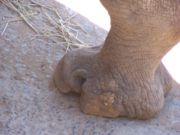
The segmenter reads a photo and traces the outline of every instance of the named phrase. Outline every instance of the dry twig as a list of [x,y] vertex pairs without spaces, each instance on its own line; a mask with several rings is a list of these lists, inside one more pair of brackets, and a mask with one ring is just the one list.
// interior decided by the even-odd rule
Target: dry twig
[[[66,17],[68,18],[63,19],[63,17],[59,14],[58,10],[53,8],[54,7],[47,6],[41,3],[31,0],[31,3],[27,4],[23,4],[23,3],[16,0],[10,1],[12,0],[2,0],[0,1],[10,9],[16,12],[20,17],[15,17],[5,22],[6,23],[1,35],[3,35],[7,28],[9,23],[16,21],[21,21],[23,20],[35,33],[36,31],[36,35],[33,36],[31,40],[33,40],[37,38],[42,37],[50,39],[52,42],[56,44],[61,43],[66,43],[66,52],[70,50],[72,46],[73,47],[86,47],[87,45],[82,41],[78,38],[79,32],[79,31],[84,32],[86,35],[87,33],[80,25],[76,23],[71,21],[75,16],[76,18],[76,14]],[[32,20],[35,21],[35,17],[36,15],[40,15],[44,17],[49,24],[46,24],[42,30],[35,24],[37,23],[32,23]],[[37,8],[40,13],[36,13]],[[55,31],[54,28],[58,28]],[[59,40],[55,39],[58,38]],[[53,12],[54,16],[52,14]],[[31,11],[33,12],[28,12]]]

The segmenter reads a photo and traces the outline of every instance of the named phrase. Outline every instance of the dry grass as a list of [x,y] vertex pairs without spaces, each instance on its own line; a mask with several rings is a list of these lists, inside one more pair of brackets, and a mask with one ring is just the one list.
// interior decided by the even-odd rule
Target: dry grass
[[[70,14],[67,18],[63,18],[58,11],[58,10],[53,7],[42,4],[44,3],[39,3],[33,0],[31,0],[28,4],[22,2],[18,0],[0,0],[0,1],[10,9],[18,14],[18,16],[10,19],[6,22],[5,21],[6,25],[1,33],[2,36],[4,34],[9,24],[9,23],[17,21],[24,21],[35,33],[31,40],[33,40],[40,37],[47,38],[50,40],[52,40],[54,44],[64,43],[65,46],[66,44],[66,52],[70,50],[74,47],[78,48],[81,47],[87,47],[87,45],[82,41],[78,38],[79,31],[83,32],[83,33],[87,34],[87,32],[78,24],[72,21],[72,20],[76,15],[77,14],[71,15]],[[42,28],[35,23],[36,21],[40,16],[43,17]]]

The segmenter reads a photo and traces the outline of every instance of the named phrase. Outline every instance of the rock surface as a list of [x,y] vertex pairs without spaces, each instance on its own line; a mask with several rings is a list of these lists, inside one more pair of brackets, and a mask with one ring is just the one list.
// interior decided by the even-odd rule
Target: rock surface
[[[17,15],[1,3],[0,6],[0,30],[1,34],[0,39],[0,135],[135,135],[180,135],[180,88],[175,88],[170,92],[166,98],[166,102],[164,107],[160,114],[154,119],[144,121],[132,120],[121,118],[112,119],[85,115],[79,109],[79,98],[75,95],[63,95],[56,90],[49,87],[52,74],[56,65],[59,60],[65,53],[63,45],[59,44],[57,45],[49,44],[47,40],[29,40],[35,33],[22,21],[15,22],[9,24],[5,32],[2,35],[5,25],[4,20],[8,17],[17,16]],[[96,44],[101,44],[106,36],[106,32],[94,25],[84,18],[79,15],[75,18],[89,34],[88,38],[82,39],[87,43]],[[61,9],[63,6],[59,4],[53,3]],[[40,19],[37,23],[41,24],[42,20]],[[52,1],[45,2],[53,4]]]

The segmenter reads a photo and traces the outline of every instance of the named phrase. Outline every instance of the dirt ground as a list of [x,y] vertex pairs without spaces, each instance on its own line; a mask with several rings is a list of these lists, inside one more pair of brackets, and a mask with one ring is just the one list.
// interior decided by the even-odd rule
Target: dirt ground
[[[143,121],[120,118],[112,119],[86,115],[81,112],[79,108],[79,98],[75,95],[63,95],[56,90],[49,87],[49,83],[51,79],[52,74],[57,63],[67,51],[83,45],[100,45],[105,39],[107,32],[104,30],[93,24],[85,18],[78,14],[74,16],[76,13],[54,1],[50,0],[37,0],[37,2],[57,10],[64,20],[68,19],[70,15],[74,17],[69,20],[79,25],[74,25],[70,28],[72,33],[76,34],[75,39],[71,39],[74,41],[68,41],[62,37],[54,36],[46,30],[48,26],[53,31],[59,31],[55,29],[54,30],[55,24],[49,24],[41,13],[46,12],[51,15],[55,16],[50,10],[46,11],[43,7],[36,4],[28,0],[22,1],[29,4],[34,7],[37,14],[33,15],[34,21],[31,17],[28,21],[32,23],[40,33],[34,31],[19,15],[19,14],[6,6],[0,0],[0,135],[135,135],[180,135],[180,90],[174,88],[166,98],[166,102],[164,107],[160,114],[154,119]],[[27,7],[22,10],[28,10]]]

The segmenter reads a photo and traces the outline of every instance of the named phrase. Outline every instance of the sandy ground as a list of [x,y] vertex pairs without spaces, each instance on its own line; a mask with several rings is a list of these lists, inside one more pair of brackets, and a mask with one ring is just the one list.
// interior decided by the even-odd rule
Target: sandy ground
[[[52,42],[50,39],[44,38],[38,38],[32,39],[36,33],[22,21],[18,21],[9,23],[5,31],[4,30],[8,20],[18,16],[16,13],[9,9],[0,2],[0,81],[0,135],[135,135],[180,135],[180,89],[173,89],[166,98],[166,102],[164,107],[160,114],[154,119],[144,121],[134,120],[130,120],[123,118],[112,119],[86,115],[79,110],[78,96],[74,95],[63,95],[56,90],[49,87],[49,83],[56,64],[65,53],[67,47],[62,42],[56,43]],[[82,41],[91,45],[98,45],[102,43],[105,38],[107,32],[99,28],[80,15],[77,15],[74,19],[74,21],[78,22],[88,34],[87,35],[79,34]],[[55,2],[44,0],[37,0],[38,2],[42,2],[47,5],[58,8],[60,13],[67,14],[72,14],[72,11]],[[34,23],[41,27],[44,22],[43,17],[37,16],[40,18]]]

